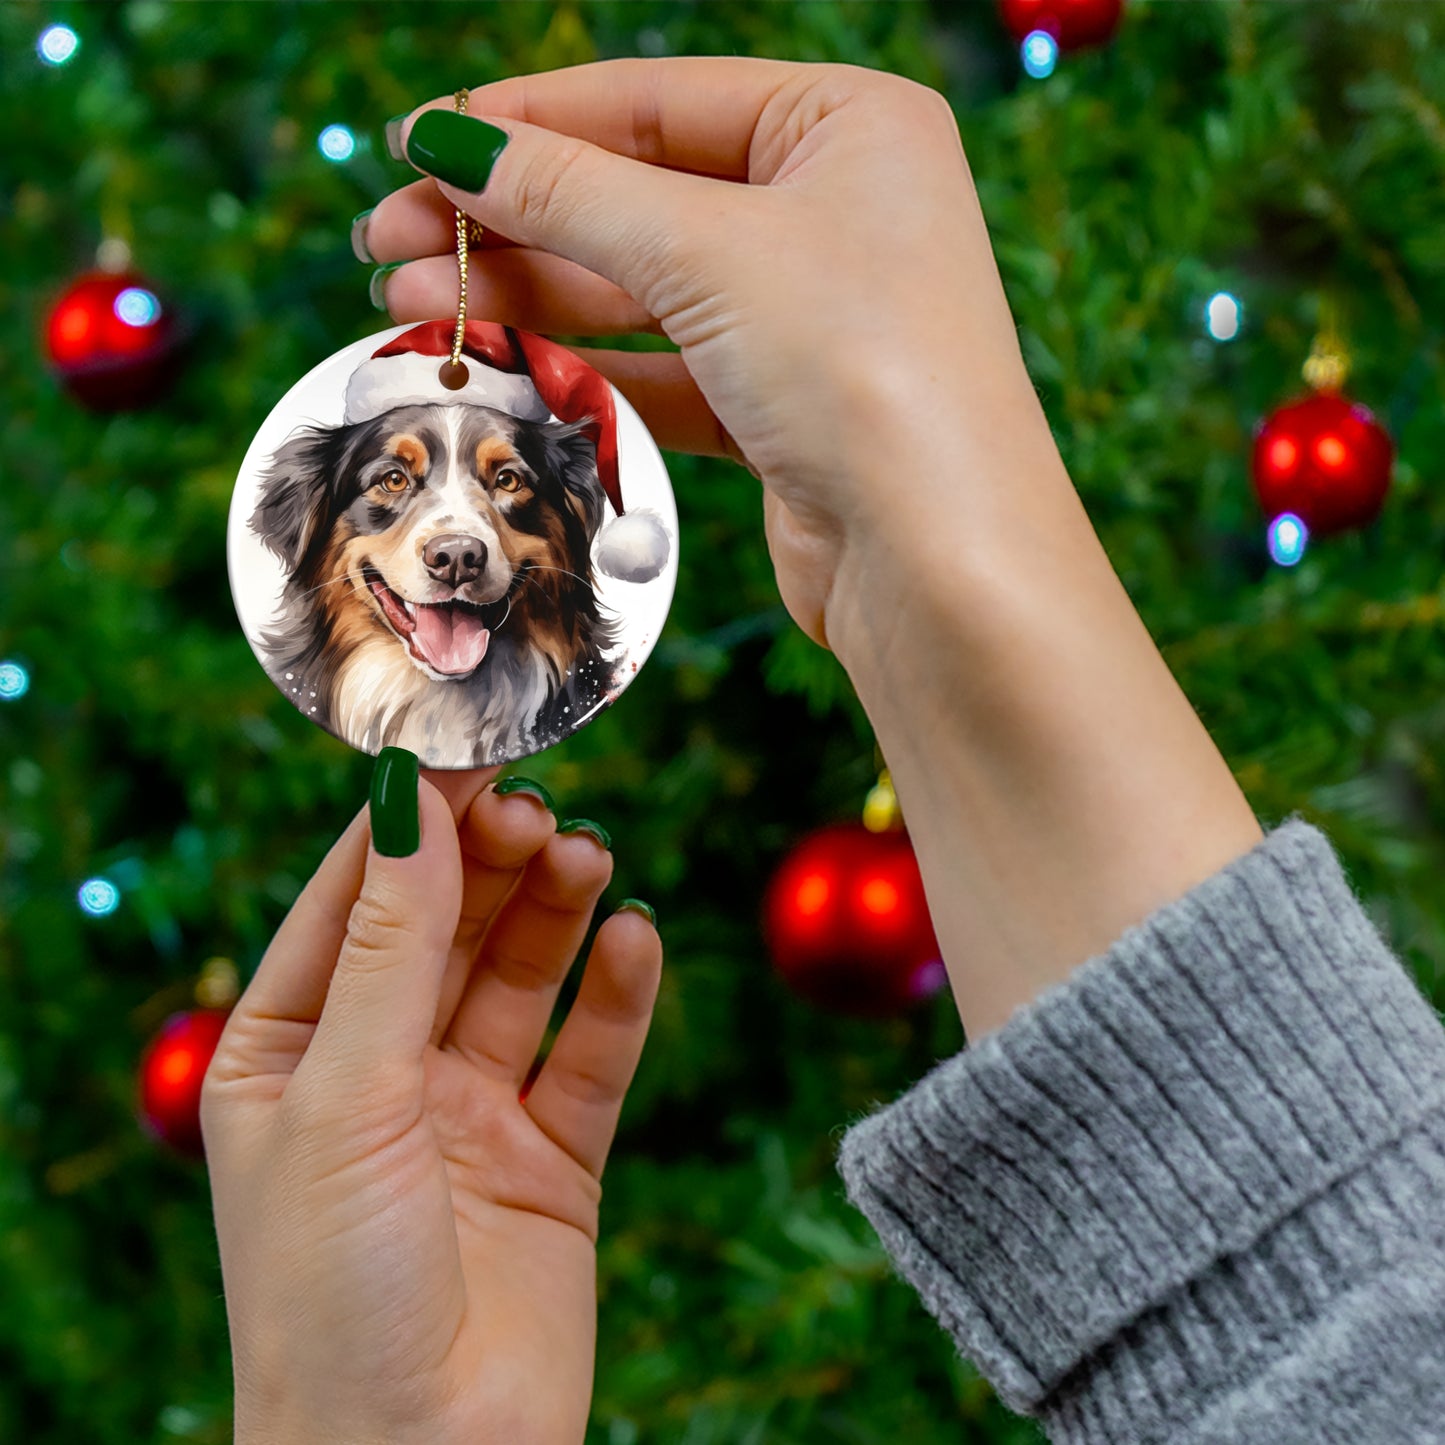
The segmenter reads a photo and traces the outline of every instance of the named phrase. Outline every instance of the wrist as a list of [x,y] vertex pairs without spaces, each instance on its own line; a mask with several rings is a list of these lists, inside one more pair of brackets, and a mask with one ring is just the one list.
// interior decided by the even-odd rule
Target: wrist
[[967,498],[937,518],[900,511],[845,547],[827,617],[829,641],[850,673],[891,769],[919,860],[945,961],[969,1036],[984,1033],[1163,904],[1174,900],[1259,841],[1258,823],[1200,720],[1173,678],[1101,548],[1051,442],[1017,427],[998,444],[966,450]]

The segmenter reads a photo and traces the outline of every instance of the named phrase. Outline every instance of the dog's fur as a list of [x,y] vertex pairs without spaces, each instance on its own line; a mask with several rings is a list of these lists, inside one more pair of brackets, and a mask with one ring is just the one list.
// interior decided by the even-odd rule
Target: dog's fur
[[[605,513],[594,448],[578,424],[530,423],[481,405],[404,405],[366,423],[301,429],[273,454],[250,525],[288,569],[278,622],[262,639],[269,673],[301,711],[354,745],[373,753],[386,744],[410,748],[427,764],[476,767],[537,750],[565,735],[612,696],[615,620],[603,615],[593,589],[590,546]],[[428,664],[404,628],[419,606],[439,604],[472,614],[453,623],[475,638],[479,622],[492,633],[479,663],[466,675],[441,675]],[[481,543],[481,575],[449,581],[423,559],[428,541],[456,534]]]

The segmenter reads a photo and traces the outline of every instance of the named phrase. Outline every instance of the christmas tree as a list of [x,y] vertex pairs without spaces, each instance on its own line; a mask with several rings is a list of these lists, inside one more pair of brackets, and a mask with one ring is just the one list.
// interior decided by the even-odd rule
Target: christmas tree
[[[370,761],[307,724],[267,680],[236,624],[224,565],[227,508],[240,457],[261,419],[298,376],[342,346],[383,327],[346,239],[351,217],[412,177],[380,144],[384,119],[465,84],[608,56],[739,53],[884,67],[939,88],[954,105],[1032,373],[1077,486],[1130,594],[1266,825],[1298,811],[1328,831],[1378,922],[1437,1003],[1445,1000],[1444,491],[1434,484],[1445,441],[1445,11],[1433,6],[1132,2],[1109,43],[1056,56],[1021,50],[989,3],[478,4],[14,3],[2,8],[0,370],[6,403],[0,513],[0,1439],[48,1445],[229,1441],[231,1413],[225,1316],[204,1168],[163,1148],[136,1123],[137,1060],[213,955],[234,958],[244,980],[304,879],[365,796]],[[597,1390],[590,1438],[596,1445],[941,1442],[1037,1440],[955,1353],[845,1199],[832,1162],[839,1129],[963,1044],[950,996],[882,1022],[834,1016],[794,996],[769,968],[759,916],[769,877],[798,838],[824,822],[855,816],[878,768],[867,723],[835,661],[795,630],[779,603],[762,537],[758,484],[731,464],[669,456],[681,514],[681,578],[667,631],[637,683],[600,721],[520,769],[613,831],[617,900],[632,893],[656,903],[669,959],[656,1021],[605,1182]],[[1391,490],[1373,525],[1271,553],[1249,473],[1255,423],[1304,390],[1299,368],[1326,329],[1349,350],[1349,396],[1369,405],[1397,448]],[[96,257],[130,277],[132,324],[167,324],[167,365],[130,410],[89,410],[47,364],[46,317]]]

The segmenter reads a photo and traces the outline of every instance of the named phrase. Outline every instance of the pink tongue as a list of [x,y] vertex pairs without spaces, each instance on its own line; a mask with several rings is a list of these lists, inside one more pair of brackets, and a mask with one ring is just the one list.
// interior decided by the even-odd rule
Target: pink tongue
[[412,648],[434,671],[446,675],[463,675],[471,672],[482,662],[491,634],[476,616],[460,608],[420,604],[415,607],[415,630],[408,639]]

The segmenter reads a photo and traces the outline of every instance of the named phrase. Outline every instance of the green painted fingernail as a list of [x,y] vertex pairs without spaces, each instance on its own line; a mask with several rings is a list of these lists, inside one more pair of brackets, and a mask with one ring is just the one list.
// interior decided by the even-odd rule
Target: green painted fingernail
[[350,236],[350,243],[354,254],[359,261],[367,264],[376,265],[376,260],[369,250],[366,233],[368,223],[374,208],[368,208],[356,216],[351,223]]
[[385,290],[386,280],[390,273],[399,268],[405,262],[396,262],[379,266],[372,274],[369,284],[369,297],[374,307],[382,312],[386,310]]
[[494,794],[504,796],[519,794],[535,797],[550,811],[555,812],[555,802],[547,788],[539,782],[519,775],[513,775],[496,782],[493,787]]
[[372,777],[370,797],[370,817],[373,843],[378,853],[390,857],[405,857],[417,852],[420,840],[418,784],[419,764],[417,755],[405,749],[386,746],[378,755]]
[[384,133],[386,148],[392,159],[399,161],[405,160],[402,144],[401,134],[408,112],[388,119],[385,124]]
[[638,913],[645,917],[650,924],[656,925],[656,912],[649,904],[642,900],[634,898],[626,898],[618,906],[616,912],[630,911]]
[[510,139],[506,132],[486,122],[441,109],[424,111],[417,119],[406,141],[406,158],[418,168],[447,183],[469,192],[479,192],[484,189],[496,161]]
[[558,834],[586,833],[593,837],[604,849],[610,850],[612,845],[610,834],[597,822],[587,819],[570,819],[559,824],[557,830]]

